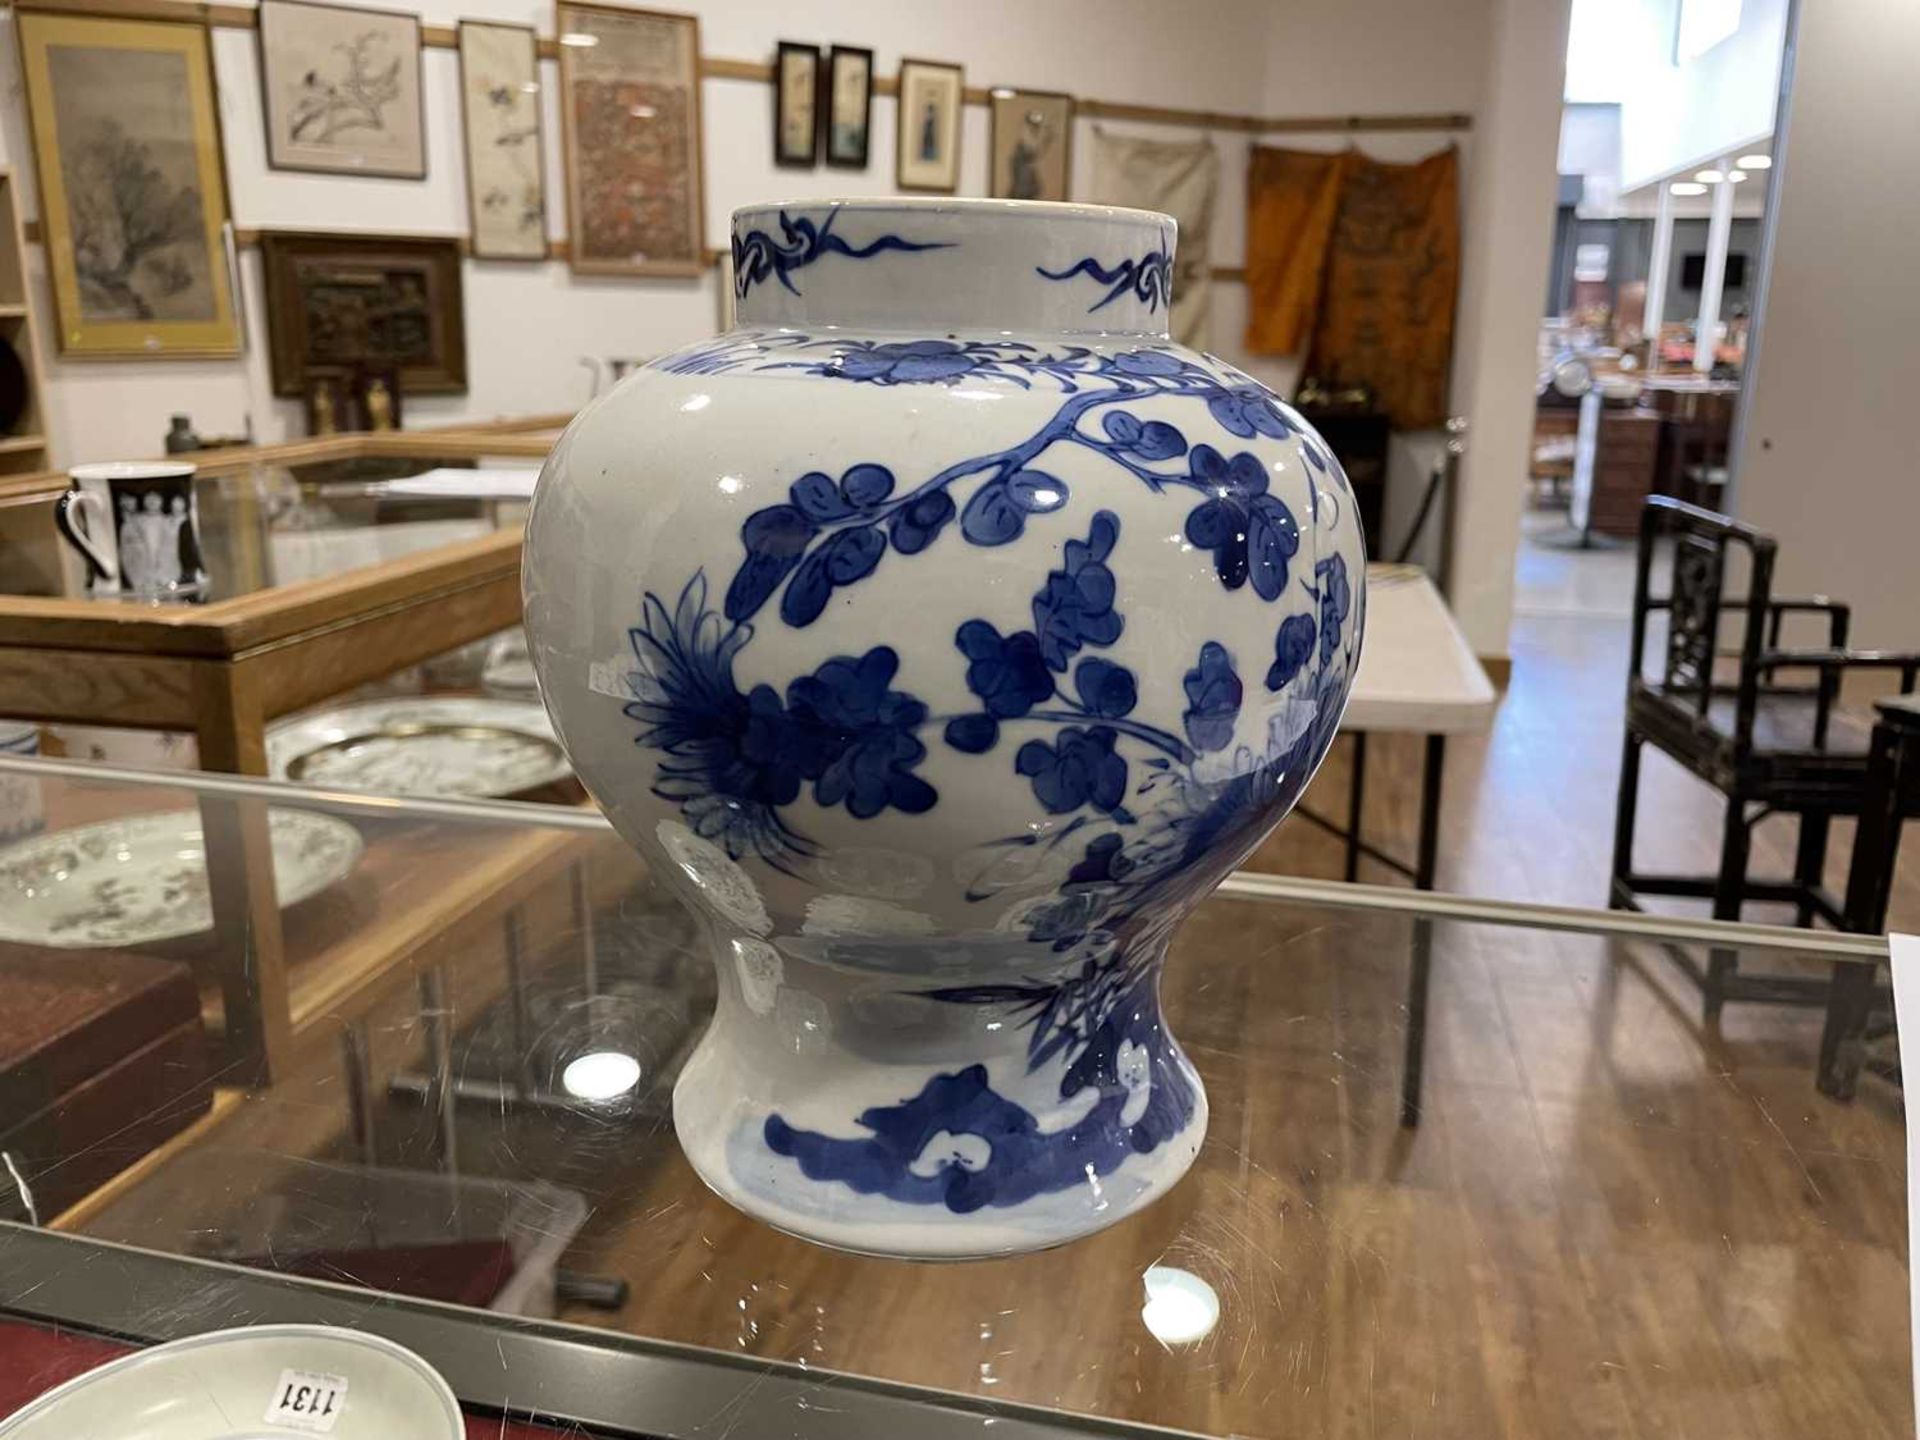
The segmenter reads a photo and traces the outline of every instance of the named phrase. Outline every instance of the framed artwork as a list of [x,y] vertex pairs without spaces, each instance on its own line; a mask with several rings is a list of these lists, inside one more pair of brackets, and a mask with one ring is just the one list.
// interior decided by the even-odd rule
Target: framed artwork
[[467,170],[472,254],[481,259],[543,260],[547,255],[540,89],[536,33],[530,26],[461,20],[458,27],[463,123]]
[[782,41],[777,47],[774,128],[774,158],[777,166],[811,168],[817,163],[819,151],[819,103],[822,77],[820,52],[817,47]]
[[227,206],[218,119],[207,34],[203,25],[19,11],[15,14],[40,191],[40,212],[56,309],[59,351],[72,357],[203,357],[235,355],[240,349],[226,238]]
[[458,240],[327,233],[263,232],[261,238],[273,392],[281,396],[312,397],[321,378],[332,382],[334,396],[353,395],[367,374],[391,375],[395,394],[456,393],[467,390],[460,247]]
[[1074,101],[1071,96],[1057,93],[996,89],[990,94],[991,126],[989,195],[998,198],[1062,201],[1069,199]]
[[964,98],[964,74],[962,66],[903,58],[898,78],[897,155],[897,184],[900,189],[952,193],[958,189],[961,112]]
[[315,3],[311,0],[260,0],[258,22],[268,161],[272,168],[419,179],[426,175],[419,19],[414,14]]
[[699,276],[707,268],[703,216],[698,20],[694,16],[561,0],[556,10],[569,216],[569,260],[574,272],[593,274]]
[[868,166],[873,66],[873,53],[870,49],[835,45],[831,50],[828,65],[826,144],[825,163],[830,166],[862,170]]

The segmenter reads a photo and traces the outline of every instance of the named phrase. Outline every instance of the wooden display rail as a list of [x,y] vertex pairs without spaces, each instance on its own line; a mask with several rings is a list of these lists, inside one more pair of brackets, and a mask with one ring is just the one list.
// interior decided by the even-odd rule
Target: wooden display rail
[[[1077,113],[1091,117],[1261,134],[1445,132],[1470,130],[1473,118],[1465,113],[1391,114],[1293,117],[1271,117],[1088,99],[1076,99]],[[199,3],[194,0],[31,0],[14,8],[75,14],[191,22],[219,28],[257,29],[257,11],[251,6]],[[702,56],[701,77],[772,84],[775,70],[771,63]],[[457,27],[421,25],[422,45],[434,48],[456,48]],[[897,76],[874,76],[873,93],[885,96],[897,95]],[[990,89],[968,86],[963,93],[966,104],[985,106],[991,101]],[[542,37],[537,42],[541,58],[557,59],[558,45],[554,38]]]

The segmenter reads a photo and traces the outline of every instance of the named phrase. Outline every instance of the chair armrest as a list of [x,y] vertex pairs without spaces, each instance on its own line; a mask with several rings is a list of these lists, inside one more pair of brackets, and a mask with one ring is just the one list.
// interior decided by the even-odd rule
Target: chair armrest
[[1908,688],[1912,685],[1912,676],[1920,673],[1920,652],[1869,650],[1819,649],[1776,649],[1761,653],[1757,668],[1762,673],[1781,668],[1816,668],[1828,673],[1849,669],[1870,670],[1899,670],[1908,676]]

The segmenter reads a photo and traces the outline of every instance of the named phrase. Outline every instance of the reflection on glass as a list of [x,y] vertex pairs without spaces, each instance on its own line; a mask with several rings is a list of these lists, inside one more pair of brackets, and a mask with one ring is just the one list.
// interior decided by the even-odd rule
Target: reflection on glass
[[597,1051],[579,1056],[566,1065],[562,1074],[562,1086],[571,1096],[588,1101],[606,1101],[627,1093],[635,1088],[641,1076],[640,1063],[632,1056],[618,1051]]
[[1195,1343],[1206,1336],[1218,1323],[1220,1312],[1219,1298],[1213,1287],[1196,1275],[1176,1267],[1156,1265],[1148,1267],[1143,1277],[1147,1300],[1141,1311],[1141,1319],[1153,1336],[1167,1346]]

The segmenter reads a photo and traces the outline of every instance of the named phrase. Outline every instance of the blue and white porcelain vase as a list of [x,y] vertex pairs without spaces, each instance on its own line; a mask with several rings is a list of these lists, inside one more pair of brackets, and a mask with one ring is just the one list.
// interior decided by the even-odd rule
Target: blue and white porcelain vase
[[1176,924],[1284,816],[1328,749],[1354,673],[1363,615],[1363,551],[1351,489],[1324,444],[1267,388],[1166,336],[1175,225],[1157,213],[1020,202],[891,199],[746,207],[732,222],[739,329],[652,362],[575,419],[540,479],[526,538],[525,615],[546,703],[580,777],[623,834],[681,886],[709,925],[721,982],[717,1016],[676,1084],[674,1121],[687,1157],[713,1190],[777,1227],[846,1250],[929,1257],[979,1256],[1047,1247],[1118,1222],[1173,1186],[1198,1153],[1208,1113],[1200,1080],[1160,1016],[1158,976]]

